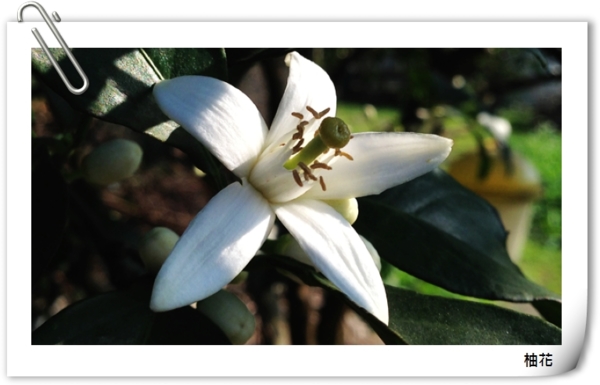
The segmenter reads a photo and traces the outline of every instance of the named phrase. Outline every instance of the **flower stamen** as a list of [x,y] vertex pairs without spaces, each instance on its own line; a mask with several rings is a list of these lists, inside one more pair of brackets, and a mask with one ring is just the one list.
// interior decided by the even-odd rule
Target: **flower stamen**
[[320,168],[327,170],[331,170],[333,168],[331,167],[325,163],[322,163],[315,160],[313,164],[311,165],[310,166],[311,169],[315,169]]
[[344,152],[339,149],[336,149],[335,152],[335,156],[343,156],[352,161],[354,160],[352,156],[349,154]]
[[297,128],[297,132],[292,136],[292,140],[301,139],[303,138],[304,130],[304,126],[299,124],[296,128]]
[[299,174],[297,170],[294,170],[292,171],[293,177],[295,181],[299,186],[299,187],[303,187],[303,184]]
[[298,142],[292,149],[292,154],[294,154],[302,150],[303,149],[302,144],[304,143],[304,139],[303,138],[298,141]]
[[328,108],[327,108],[319,113],[318,115],[318,119],[319,119],[326,115],[330,110],[329,106]]
[[312,114],[315,119],[319,119],[320,118],[319,114],[316,110],[309,106],[306,106],[306,109]]
[[[339,149],[346,146],[352,137],[347,126],[341,119],[333,117],[328,117],[323,120],[315,132],[314,138],[308,142],[306,146],[302,147],[305,141],[304,137],[304,127],[310,122],[303,120],[304,116],[300,113],[292,113],[293,116],[302,120],[297,126],[296,131],[292,136],[292,140],[299,140],[292,149],[292,157],[285,162],[283,166],[288,170],[292,171],[294,181],[301,187],[303,187],[302,175],[305,182],[314,181],[318,181],[323,191],[326,191],[326,185],[322,176],[318,177],[314,175],[312,170],[320,169],[329,170],[333,169],[327,163],[319,162],[317,159],[322,155],[328,153],[331,148],[335,149],[335,156],[343,156],[352,161],[353,157]],[[327,108],[318,113],[313,107],[306,106],[307,111],[311,113],[315,119],[320,119],[328,113],[331,109]],[[298,166],[302,171],[297,170]],[[311,164],[310,168],[307,164]]]
[[312,171],[305,163],[301,162],[299,162],[298,165],[304,172],[305,179],[307,177],[313,180],[314,181],[318,180],[317,179],[312,172]]
[[326,185],[322,176],[319,176],[319,182],[321,187],[323,191],[326,191]]

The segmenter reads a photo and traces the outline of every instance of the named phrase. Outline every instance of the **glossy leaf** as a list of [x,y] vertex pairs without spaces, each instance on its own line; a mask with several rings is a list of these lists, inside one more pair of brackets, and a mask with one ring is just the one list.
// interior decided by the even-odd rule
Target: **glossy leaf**
[[[386,290],[390,312],[389,328],[409,344],[426,345],[561,345],[561,329],[539,318],[492,305],[420,294],[412,291],[386,286]],[[356,309],[376,332],[381,326],[379,321],[361,309]],[[384,337],[380,335],[384,342],[388,343]]]
[[[33,68],[38,78],[75,108],[99,119],[128,127],[179,148],[188,154],[198,167],[216,179],[217,184],[222,187],[228,183],[221,175],[219,162],[187,132],[165,116],[158,107],[152,96],[152,86],[161,80],[161,75],[203,74],[224,76],[226,72],[223,50],[165,50],[155,49],[149,54],[140,49],[130,48],[102,48],[84,49],[80,48],[71,50],[88,77],[90,84],[88,90],[81,95],[74,95],[69,92],[41,49],[32,49]],[[61,48],[51,50],[74,87],[80,87],[81,81]],[[157,64],[152,61],[151,56],[157,59]]]
[[150,294],[153,282],[143,282],[127,291],[117,291],[90,298],[76,303],[66,308],[48,320],[33,332],[32,343],[41,345],[56,344],[82,345],[87,344],[115,345],[132,344],[167,344],[171,345],[196,344],[231,344],[221,330],[199,312],[189,307],[186,307],[163,313],[154,313],[149,308]]
[[502,300],[518,302],[532,302],[544,300],[559,302],[559,296],[528,280],[510,259],[505,248],[506,233],[494,208],[482,199],[461,186],[440,169],[414,180],[386,191],[378,196],[359,198],[360,215],[354,226],[358,232],[374,244],[381,257],[400,269],[416,277],[458,294],[493,300]]
[[223,80],[227,80],[227,63],[224,49],[219,49],[215,48],[211,49],[185,48],[146,48],[143,50],[161,74],[163,78],[168,79],[186,75],[200,75],[214,77]]

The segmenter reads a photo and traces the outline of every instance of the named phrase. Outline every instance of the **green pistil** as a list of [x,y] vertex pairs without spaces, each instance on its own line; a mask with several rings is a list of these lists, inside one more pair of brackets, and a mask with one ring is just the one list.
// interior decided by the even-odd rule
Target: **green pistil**
[[349,129],[345,123],[341,119],[333,117],[328,117],[323,120],[319,128],[319,133],[328,148],[340,149],[346,146],[351,138],[351,134]]
[[347,145],[350,139],[351,135],[350,131],[345,123],[341,119],[333,117],[329,117],[324,119],[319,128],[318,134],[300,151],[294,156],[284,163],[284,167],[288,170],[292,170],[296,168],[300,162],[309,165],[330,148],[339,149]]

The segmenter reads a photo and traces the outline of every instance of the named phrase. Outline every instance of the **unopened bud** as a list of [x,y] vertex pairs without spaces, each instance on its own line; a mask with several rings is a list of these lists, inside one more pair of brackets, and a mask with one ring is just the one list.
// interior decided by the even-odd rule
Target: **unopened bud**
[[359,212],[357,200],[354,197],[349,199],[327,200],[323,201],[328,204],[344,217],[352,225],[356,220],[358,216]]
[[82,172],[86,180],[91,183],[102,185],[107,185],[127,178],[134,174],[141,162],[143,152],[140,146],[136,143],[132,141],[124,139],[116,139],[104,143],[93,150],[90,154],[86,156],[82,163]]
[[139,245],[139,254],[147,269],[152,272],[157,273],[173,249],[180,237],[170,229],[163,227],[156,227],[145,234]]
[[253,314],[249,311],[244,303],[235,295],[223,290],[221,290],[213,295],[201,301],[196,304],[196,309],[202,313],[221,329],[233,345],[241,345],[246,343],[254,333],[255,329],[255,319]]

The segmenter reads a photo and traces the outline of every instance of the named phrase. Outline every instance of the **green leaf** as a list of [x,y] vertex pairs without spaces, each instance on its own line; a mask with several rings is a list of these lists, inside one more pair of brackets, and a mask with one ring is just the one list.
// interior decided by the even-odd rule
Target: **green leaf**
[[226,52],[228,64],[230,67],[244,63],[252,64],[258,61],[275,58],[283,56],[295,49],[290,48],[227,48]]
[[162,75],[163,78],[168,79],[188,75],[200,75],[214,77],[223,80],[227,80],[227,62],[224,49],[215,49],[181,48],[176,49],[172,48],[145,48],[143,51]]
[[[539,318],[492,305],[420,294],[412,291],[386,286],[386,290],[390,312],[389,328],[409,344],[424,345],[561,345],[561,329]],[[364,319],[378,331],[382,324],[370,314],[355,305],[351,304]]]
[[32,281],[34,285],[58,249],[67,225],[67,215],[69,199],[66,183],[49,156],[48,151],[43,139],[33,139],[32,144],[32,252]]
[[378,196],[359,199],[360,215],[354,226],[360,234],[373,243],[381,257],[400,269],[418,278],[455,293],[484,299],[520,302],[550,301],[559,302],[559,296],[528,280],[510,259],[505,248],[506,233],[494,208],[485,201],[463,187],[442,171],[437,170],[407,183],[388,190]]
[[541,315],[547,320],[558,327],[562,327],[561,307],[561,303],[551,300],[535,300],[532,304]]
[[154,313],[149,309],[150,295],[153,283],[146,280],[128,290],[112,292],[87,299],[76,303],[66,308],[48,320],[33,332],[32,341],[33,345],[64,344],[100,344],[104,345],[143,344],[167,344],[172,345],[195,344],[231,344],[220,329],[199,312],[189,307],[186,307],[163,313]]
[[[139,132],[144,133],[178,148],[187,153],[198,167],[214,178],[219,188],[228,184],[221,172],[220,164],[197,140],[162,113],[152,97],[152,88],[165,74],[179,76],[187,74],[226,75],[223,51],[214,49],[206,50],[167,50],[155,49],[149,54],[143,50],[132,48],[99,48],[85,49],[72,49],[72,52],[88,77],[90,86],[87,91],[81,95],[74,95],[69,92],[46,56],[41,49],[32,49],[33,68],[38,78],[75,108],[102,120],[128,127]],[[82,82],[62,49],[51,49],[53,54],[74,86],[79,87]],[[157,59],[157,63],[152,62],[151,56]]]

